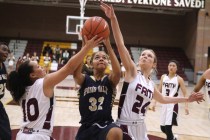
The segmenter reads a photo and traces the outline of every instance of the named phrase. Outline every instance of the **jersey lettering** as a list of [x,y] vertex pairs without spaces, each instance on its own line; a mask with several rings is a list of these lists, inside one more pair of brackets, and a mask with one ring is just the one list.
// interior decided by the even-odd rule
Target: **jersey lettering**
[[206,82],[206,87],[209,88],[210,88],[210,82]]
[[4,94],[5,90],[6,83],[2,84],[0,84],[0,95]]
[[136,101],[133,106],[132,109],[132,111],[138,114],[139,114],[140,111],[143,115],[144,116],[145,116],[146,108],[150,103],[151,102],[148,102],[144,104],[143,103],[144,98],[142,96],[138,95],[137,94]]
[[[39,114],[38,102],[36,98],[31,98],[31,100],[30,98],[26,104],[26,100],[24,100],[22,101],[23,113],[24,117],[24,121],[27,121],[27,119],[30,121],[34,121],[38,118]],[[31,115],[31,109],[35,110],[34,111],[33,115],[32,113]],[[27,115],[26,113],[27,110]]]
[[1,80],[6,80],[7,79],[7,75],[5,74],[1,74],[0,79]]
[[[94,97],[91,97],[89,100],[90,104],[91,102],[91,106],[89,106],[89,109],[90,111],[103,110],[103,107],[102,106],[104,101],[104,97],[99,97],[98,100]],[[100,103],[99,104],[99,105],[96,104]]]
[[176,84],[174,83],[169,83],[163,82],[163,86],[167,88],[175,88],[176,86]]
[[152,91],[149,89],[148,89],[140,84],[138,83],[136,86],[135,91],[140,90],[142,90],[139,92],[143,95],[145,95],[145,96],[150,98],[151,100],[153,93],[152,95]]
[[166,96],[169,96],[170,92],[170,89],[166,89]]
[[84,96],[86,96],[88,94],[92,93],[101,92],[107,94],[108,88],[105,86],[100,86],[96,87],[92,86],[94,87],[88,87],[84,89]]

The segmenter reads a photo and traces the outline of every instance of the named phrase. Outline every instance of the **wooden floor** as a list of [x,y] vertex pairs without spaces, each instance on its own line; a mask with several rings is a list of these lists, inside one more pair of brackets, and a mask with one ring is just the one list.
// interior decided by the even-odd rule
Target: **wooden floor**
[[[77,92],[73,89],[74,83],[71,77],[68,78],[56,86],[55,91],[56,101],[55,114],[55,129],[54,133],[58,133],[59,137],[57,140],[65,140],[66,138],[64,137],[67,133],[64,128],[72,128],[76,127],[77,128],[80,126],[79,121],[80,121],[80,117],[79,113],[78,106]],[[210,121],[208,117],[208,111],[209,113],[208,105],[207,101],[200,104],[194,103],[189,104],[190,115],[185,115],[184,113],[183,104],[181,104],[181,111],[179,114],[179,126],[173,126],[173,132],[178,136],[178,140],[210,140]],[[155,112],[148,110],[146,120],[146,124],[150,138],[150,140],[158,140],[165,139],[165,135],[161,132],[159,127],[160,123],[160,104],[157,104],[157,111]],[[22,118],[21,110],[19,106],[10,104],[11,97],[7,90],[5,97],[1,100],[4,104],[10,120],[11,126],[15,133],[16,133],[19,128],[20,123]],[[121,90],[122,82],[118,86],[118,92],[113,109],[113,118],[116,119],[117,117],[117,110],[119,98],[119,94]],[[192,90],[194,85],[187,86],[187,89],[190,93]],[[77,132],[75,129],[72,129],[73,133]],[[68,138],[68,140],[73,140],[73,138]],[[62,131],[58,129],[64,130]]]

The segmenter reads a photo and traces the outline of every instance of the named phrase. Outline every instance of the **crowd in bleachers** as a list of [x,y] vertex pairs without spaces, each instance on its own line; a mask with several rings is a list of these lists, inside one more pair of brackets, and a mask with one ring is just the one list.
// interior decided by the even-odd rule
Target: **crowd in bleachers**
[[[9,55],[8,62],[8,71],[14,70],[14,65],[13,65],[18,57],[23,56],[24,59],[28,59],[36,61],[41,65],[45,67],[46,67],[50,73],[50,71],[55,71],[62,67],[78,50],[80,48],[74,47],[78,45],[76,43],[72,44],[72,49],[70,43],[58,42],[53,42],[30,40],[31,41],[23,40],[6,40],[11,51],[11,54]],[[156,75],[158,80],[162,74],[167,73],[167,65],[169,60],[173,59],[178,60],[182,69],[178,69],[178,74],[184,78],[184,80],[188,80],[185,74],[184,73],[184,69],[192,69],[193,71],[193,68],[184,52],[181,48],[161,47],[149,47],[154,50],[157,55],[158,59],[157,71],[158,71],[157,75]],[[134,45],[128,45],[129,50],[133,59],[138,61],[138,57],[140,53],[141,49],[142,46]],[[122,68],[123,70],[123,65]]]

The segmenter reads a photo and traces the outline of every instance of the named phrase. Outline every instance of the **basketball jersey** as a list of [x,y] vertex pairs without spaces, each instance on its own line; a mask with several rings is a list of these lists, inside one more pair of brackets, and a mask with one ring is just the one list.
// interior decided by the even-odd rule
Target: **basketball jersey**
[[106,125],[103,123],[112,122],[113,122],[112,115],[111,117],[112,111],[112,105],[116,95],[116,89],[114,89],[112,85],[110,80],[109,80],[107,75],[106,75],[100,80],[96,80],[93,76],[89,76],[85,74],[85,79],[83,84],[82,84],[78,94],[79,96],[79,109],[81,117],[81,119],[80,123],[82,124],[91,125],[96,123],[102,125]]
[[0,70],[0,99],[4,96],[5,92],[6,83],[7,79],[7,73],[6,68],[3,62],[2,64],[2,68]]
[[210,79],[206,79],[205,84],[205,86],[208,98],[208,102],[210,105]]
[[133,81],[129,83],[124,81],[121,93],[118,111],[118,119],[127,121],[137,120],[141,120],[145,118],[145,113],[146,115],[147,108],[151,101],[153,97],[154,89],[155,85],[150,79],[148,83],[145,78],[141,72],[139,72]]
[[[178,80],[178,75],[176,75],[172,78],[169,78],[168,75],[164,75],[162,83],[162,91],[161,91],[163,96],[176,97],[178,96],[179,87],[180,87]],[[173,120],[173,113],[176,113],[176,117],[178,115],[178,104],[174,104],[172,103],[170,104],[162,104],[161,107],[162,105],[161,112],[161,123],[159,124],[164,125],[173,125],[171,124],[177,125],[177,121],[176,118],[175,119],[176,121],[172,122]]]
[[23,114],[23,119],[22,123],[21,128],[32,128],[36,130],[43,130],[50,133],[47,134],[51,134],[53,130],[54,120],[54,110],[53,108],[55,100],[54,97],[50,98],[45,96],[44,92],[43,91],[43,84],[44,78],[43,78],[36,80],[36,81],[32,86],[28,86],[26,89],[26,93],[24,95],[21,99],[20,104],[22,108]]

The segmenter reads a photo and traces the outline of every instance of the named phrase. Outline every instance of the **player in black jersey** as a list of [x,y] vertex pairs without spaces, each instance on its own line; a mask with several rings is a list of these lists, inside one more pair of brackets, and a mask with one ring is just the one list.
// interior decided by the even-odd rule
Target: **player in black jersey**
[[[1,42],[0,43],[0,99],[3,97],[5,93],[5,88],[7,77],[7,73],[6,68],[4,62],[7,58],[9,53],[9,49],[7,45],[5,43]],[[1,99],[0,102],[0,140],[11,140],[11,130],[8,116],[5,110],[4,106],[1,101]]]
[[[79,96],[79,110],[81,115],[81,119],[80,123],[82,124],[77,134],[76,139],[77,140],[122,140],[122,130],[113,122],[112,113],[112,107],[116,94],[116,87],[119,82],[120,78],[120,66],[118,61],[111,46],[109,38],[104,39],[104,44],[108,52],[109,56],[107,54],[103,51],[96,52],[92,55],[93,75],[81,74],[82,64],[74,74],[74,79],[81,87],[78,94]],[[105,75],[105,71],[107,67],[109,58],[110,57],[113,71],[109,75]],[[85,36],[85,42],[88,40]]]

